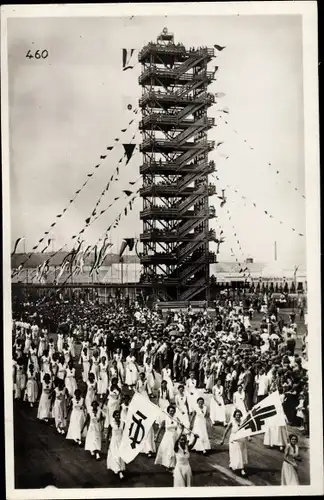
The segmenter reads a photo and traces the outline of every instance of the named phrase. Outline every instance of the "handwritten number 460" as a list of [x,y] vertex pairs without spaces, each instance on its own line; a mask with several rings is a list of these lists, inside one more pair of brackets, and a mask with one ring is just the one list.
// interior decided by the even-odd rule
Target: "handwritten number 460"
[[30,58],[41,59],[45,59],[47,58],[49,54],[47,50],[46,49],[42,51],[38,50],[37,51],[33,53],[29,50],[28,51],[26,55],[27,58],[32,59]]

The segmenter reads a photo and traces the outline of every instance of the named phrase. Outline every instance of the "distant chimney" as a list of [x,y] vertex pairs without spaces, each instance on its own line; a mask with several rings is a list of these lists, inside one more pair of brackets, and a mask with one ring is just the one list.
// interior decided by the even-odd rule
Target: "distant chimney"
[[253,264],[253,258],[250,257],[246,259],[246,264]]

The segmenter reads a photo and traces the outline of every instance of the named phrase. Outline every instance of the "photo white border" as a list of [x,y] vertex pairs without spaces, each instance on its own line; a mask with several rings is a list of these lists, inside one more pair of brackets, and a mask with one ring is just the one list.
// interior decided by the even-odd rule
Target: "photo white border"
[[[321,362],[321,339],[320,220],[319,118],[318,99],[318,74],[317,1],[269,1],[267,2],[248,2],[147,4],[131,3],[126,4],[50,5],[13,5],[1,7],[1,81],[2,139],[3,239],[4,368],[6,481],[6,496],[8,500],[36,499],[121,498],[142,498],[193,497],[235,496],[248,497],[265,495],[269,496],[318,495],[323,494],[323,452],[322,391],[319,383],[322,379]],[[59,489],[52,487],[24,490],[14,488],[13,411],[11,369],[12,371],[11,318],[10,221],[9,161],[9,124],[7,50],[7,18],[47,17],[160,16],[183,16],[185,12],[185,16],[198,15],[230,16],[237,15],[302,15],[303,45],[304,105],[306,204],[306,229],[309,349],[310,413],[310,485],[297,487],[265,486],[206,487],[176,488],[105,488],[81,489]]]

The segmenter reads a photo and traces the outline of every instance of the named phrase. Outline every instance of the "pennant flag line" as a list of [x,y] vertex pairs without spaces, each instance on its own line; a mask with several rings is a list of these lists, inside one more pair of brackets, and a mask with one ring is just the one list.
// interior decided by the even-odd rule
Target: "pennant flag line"
[[[286,178],[281,174],[280,170],[276,169],[275,171],[277,175],[279,175],[289,184],[293,187],[292,185],[292,181]],[[306,199],[306,196],[296,187],[294,187],[294,190],[304,199]],[[247,140],[242,138],[243,142],[248,146],[249,150],[255,151],[254,150],[256,149],[250,145],[249,145]],[[222,115],[220,115],[220,118],[222,118],[225,124],[228,125],[230,124],[225,120],[224,119]],[[268,167],[273,167],[273,163],[268,161],[267,164]],[[240,136],[240,135],[237,130],[231,129],[236,135]]]
[[[258,204],[247,199],[247,197],[245,196],[240,195],[240,194],[239,190],[227,184],[226,187],[231,190],[236,194],[244,201],[249,202],[254,208],[258,208]],[[303,237],[304,235],[303,233],[299,232],[294,228],[290,227],[287,223],[281,220],[279,222],[280,225],[284,225],[299,236]],[[265,215],[271,219],[277,220],[277,218],[272,215],[269,211],[261,208],[261,210]],[[246,202],[245,205],[246,207]]]
[[11,256],[13,256],[15,254],[18,247],[20,243],[24,240],[25,240],[25,237],[21,237],[17,239],[14,245],[13,252],[12,250]]
[[[94,173],[89,173],[91,174],[87,174],[87,178],[80,189],[76,190],[74,196],[69,200],[69,204],[63,209],[62,213],[57,215],[55,219],[60,219],[62,216],[74,202],[80,193],[81,193],[88,183],[93,177]],[[48,230],[43,234],[47,235],[56,225],[56,222],[53,222],[50,226]],[[107,155],[101,155],[100,158],[102,161],[93,168],[98,169],[104,159],[106,159]],[[34,252],[31,252],[27,257],[23,263],[23,267],[29,260]],[[33,251],[37,250],[37,249],[44,238],[42,238],[32,249]],[[115,146],[108,146],[107,149],[108,151],[112,151]],[[135,115],[138,110],[137,108],[133,112]],[[119,141],[118,137],[115,141]],[[128,130],[129,125],[125,130]],[[134,119],[132,122],[133,123]]]

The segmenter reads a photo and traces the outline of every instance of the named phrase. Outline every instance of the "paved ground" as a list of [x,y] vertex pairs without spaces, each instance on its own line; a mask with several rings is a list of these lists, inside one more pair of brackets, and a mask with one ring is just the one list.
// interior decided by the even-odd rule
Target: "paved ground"
[[[103,447],[103,455],[101,461],[97,462],[85,451],[56,433],[54,426],[42,423],[36,420],[37,408],[30,408],[26,403],[14,402],[15,461],[15,487],[19,489],[40,488],[52,485],[61,488],[126,487],[169,487],[173,485],[172,475],[165,471],[163,467],[154,465],[154,460],[141,455],[128,465],[123,482],[118,479],[106,467],[107,442]],[[196,452],[191,453],[194,486],[280,485],[280,478],[283,453],[277,450],[264,447],[262,437],[258,436],[248,443],[249,466],[247,470],[248,474],[246,479],[239,477],[228,469],[228,443],[222,447],[218,444],[222,437],[225,428],[218,426],[209,428],[212,450],[208,456],[203,456]],[[308,439],[300,435],[300,452],[302,459],[298,473],[301,484],[309,484],[309,458]],[[232,410],[228,406],[227,413]]]

